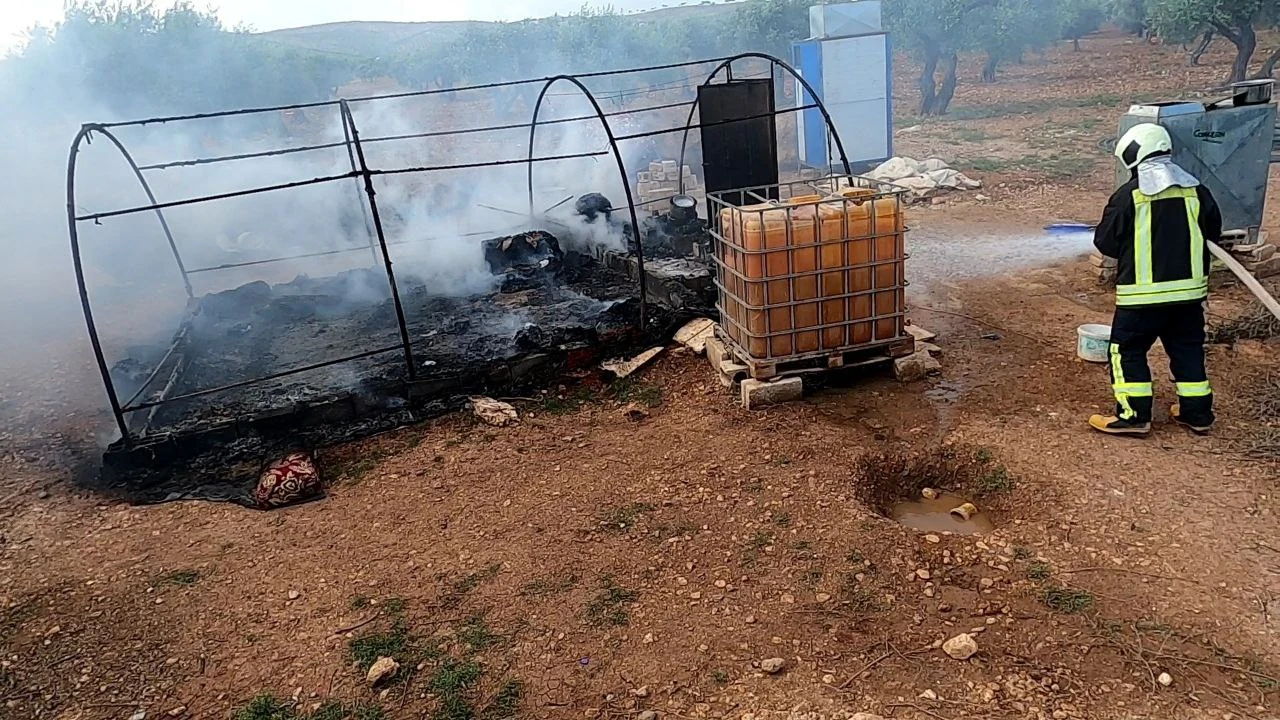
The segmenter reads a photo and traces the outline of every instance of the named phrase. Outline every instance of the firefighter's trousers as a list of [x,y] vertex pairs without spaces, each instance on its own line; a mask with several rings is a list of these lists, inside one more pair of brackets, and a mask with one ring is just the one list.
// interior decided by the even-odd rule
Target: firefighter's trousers
[[1113,390],[1117,401],[1116,415],[1121,419],[1139,423],[1151,422],[1153,398],[1152,377],[1146,355],[1158,338],[1168,355],[1179,398],[1180,418],[1193,425],[1207,427],[1213,424],[1213,397],[1205,366],[1205,323],[1203,302],[1141,307],[1120,307],[1116,309],[1112,327],[1110,350],[1110,370]]

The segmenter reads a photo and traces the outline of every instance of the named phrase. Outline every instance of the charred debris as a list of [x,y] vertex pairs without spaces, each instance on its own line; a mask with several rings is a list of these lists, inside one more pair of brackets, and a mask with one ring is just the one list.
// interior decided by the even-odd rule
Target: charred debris
[[[570,373],[666,340],[686,319],[712,311],[715,294],[705,256],[706,225],[683,199],[641,223],[650,301],[646,323],[640,326],[634,232],[629,223],[618,220],[608,199],[595,193],[578,199],[576,215],[591,226],[607,225],[632,248],[626,252],[597,246],[590,253],[564,248],[589,246],[567,226],[528,232],[481,241],[485,262],[494,276],[494,290],[462,298],[437,294],[427,284],[401,278],[400,292],[416,369],[411,379],[399,353],[397,316],[386,290],[386,277],[377,269],[359,269],[319,278],[303,276],[275,285],[260,281],[193,299],[187,317],[168,345],[138,347],[111,368],[112,378],[121,395],[165,400],[130,416],[131,441],[117,441],[106,451],[97,487],[137,503],[198,498],[253,504],[253,490],[264,461],[282,454],[354,440],[456,410],[476,393],[502,397],[532,395]],[[327,366],[316,361],[337,354],[362,355],[351,361]],[[306,373],[290,374],[289,369],[319,365]]]

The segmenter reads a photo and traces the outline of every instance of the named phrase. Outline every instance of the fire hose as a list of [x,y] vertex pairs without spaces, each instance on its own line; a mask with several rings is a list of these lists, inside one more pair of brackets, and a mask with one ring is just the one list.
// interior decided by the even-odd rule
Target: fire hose
[[1238,277],[1241,281],[1276,318],[1280,320],[1280,304],[1241,264],[1224,249],[1214,242],[1207,242],[1208,250]]

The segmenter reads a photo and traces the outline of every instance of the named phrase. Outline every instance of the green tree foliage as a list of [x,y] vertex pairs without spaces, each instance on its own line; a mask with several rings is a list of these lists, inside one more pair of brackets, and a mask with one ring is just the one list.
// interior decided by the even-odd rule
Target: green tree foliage
[[988,57],[982,79],[992,83],[1000,61],[1020,58],[1026,50],[1041,50],[1062,37],[1069,16],[1067,9],[1076,1],[1042,0],[885,0],[885,18],[897,45],[916,53],[922,61],[923,67],[919,82],[921,97],[919,112],[924,116],[945,114],[953,97],[957,83],[958,52],[971,50],[984,51]]
[[985,52],[987,58],[982,75],[983,82],[994,83],[999,62],[1019,59],[1027,50],[1042,51],[1063,36],[1064,10],[1063,0],[1007,0],[995,4],[977,8],[972,11],[972,46]]
[[[748,51],[762,51],[789,59],[791,42],[808,36],[808,0],[748,0],[730,8],[715,8],[690,20],[687,15],[626,17],[611,9],[584,9],[570,15],[511,23],[474,23],[462,32],[425,33],[376,51],[377,43],[356,42],[354,49],[314,50],[283,43],[237,28],[226,28],[213,13],[200,11],[188,0],[163,10],[147,0],[71,0],[60,23],[31,30],[27,44],[15,55],[0,62],[0,88],[45,101],[51,109],[69,105],[83,108],[86,95],[116,114],[133,115],[161,112],[196,112],[234,106],[265,105],[328,99],[335,88],[357,78],[389,76],[413,88],[439,88],[565,73],[606,70],[711,58]],[[511,100],[531,102],[537,86],[510,89]],[[46,90],[54,85],[65,90],[61,95]]]
[[[511,23],[472,23],[462,30],[433,31],[382,44],[360,35],[347,47],[309,49],[223,25],[214,14],[199,10],[188,0],[163,10],[144,0],[72,0],[62,21],[53,26],[34,29],[22,51],[0,63],[0,88],[32,101],[47,103],[51,113],[62,107],[84,108],[88,98],[119,115],[204,111],[232,107],[328,100],[336,87],[358,78],[389,76],[410,87],[432,89],[550,75],[673,63],[757,51],[789,59],[791,42],[808,36],[810,0],[746,0],[735,5],[700,8],[696,17],[684,12],[626,17],[610,9],[584,9],[570,15]],[[1077,39],[1097,26],[1098,0],[885,0],[885,19],[897,46],[916,52],[925,64],[920,79],[921,115],[945,114],[955,92],[959,51],[985,51],[989,59],[984,79],[993,80],[998,63],[1065,37]],[[533,83],[504,90],[507,108],[531,107],[539,87]],[[597,78],[591,87],[603,91],[635,84],[634,78]],[[1164,6],[1224,3],[1228,0],[1148,0]],[[687,73],[675,69],[660,77],[675,84],[689,81]],[[1211,22],[1198,16],[1188,24]]]
[[[1148,0],[1147,7],[1152,27],[1165,39],[1184,43],[1192,41],[1210,31],[1230,41],[1236,47],[1236,55],[1228,78],[1229,82],[1241,81],[1247,77],[1251,60],[1257,48],[1257,30],[1275,26],[1280,18],[1280,0]],[[1279,50],[1264,63],[1263,74],[1270,75],[1280,57]]]
[[[921,97],[919,112],[923,116],[944,114],[949,106],[957,84],[958,53],[969,46],[976,33],[977,16],[974,11],[980,8],[994,6],[999,0],[888,0],[884,5],[885,20],[900,48],[904,47],[918,54],[923,64],[919,82]],[[943,79],[940,87],[936,76],[941,67]]]
[[745,3],[736,10],[731,22],[731,27],[737,37],[734,45],[738,52],[747,51],[765,52],[787,60],[791,53],[791,42],[809,37],[809,7],[818,3],[808,0],[759,0]]
[[1062,38],[1071,40],[1076,51],[1080,51],[1080,40],[1085,37],[1099,30],[1107,18],[1107,9],[1102,0],[1063,0],[1061,7]]
[[173,111],[205,111],[225,107],[231,97],[243,104],[285,103],[326,97],[334,87],[355,75],[349,59],[297,51],[260,40],[244,31],[225,29],[215,15],[197,10],[190,2],[181,2],[160,12],[148,3],[134,4],[81,0],[68,5],[64,19],[53,27],[33,28],[21,53],[4,61],[5,72],[11,79],[13,89],[30,102],[45,103],[47,112],[88,96],[111,111],[127,114]]
[[1111,21],[1126,32],[1136,35],[1145,35],[1148,29],[1149,21],[1147,7],[1147,0],[1109,0],[1106,10]]

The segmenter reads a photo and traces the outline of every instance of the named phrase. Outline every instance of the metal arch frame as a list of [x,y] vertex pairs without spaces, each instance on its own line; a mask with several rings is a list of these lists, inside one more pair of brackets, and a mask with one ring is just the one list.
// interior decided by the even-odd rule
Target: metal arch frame
[[640,324],[643,329],[647,323],[647,286],[641,229],[624,159],[621,154],[616,137],[606,114],[593,94],[578,77],[570,75],[558,75],[546,81],[536,101],[530,125],[527,168],[529,215],[534,216],[534,201],[533,166],[536,136],[541,108],[549,90],[558,82],[566,81],[577,87],[591,104],[603,128],[617,165],[625,194],[631,222],[637,263],[640,305]]
[[[374,175],[520,164],[528,166],[530,209],[532,215],[532,165],[537,162],[604,155],[612,151],[621,176],[636,244],[641,328],[647,325],[647,281],[636,204],[619,147],[619,141],[683,131],[681,165],[698,102],[693,100],[686,126],[629,135],[616,135],[608,119],[613,113],[605,113],[597,99],[581,80],[586,78],[637,73],[670,68],[718,64],[703,85],[711,83],[723,68],[732,80],[734,62],[748,58],[759,58],[786,69],[815,99],[816,104],[797,109],[820,108],[848,171],[850,167],[832,120],[811,86],[791,66],[775,57],[760,53],[746,53],[726,59],[700,60],[638,68],[563,75],[548,78],[340,100],[109,123],[84,124],[72,144],[67,171],[67,213],[74,267],[89,336],[122,441],[130,445],[134,440],[125,418],[127,413],[147,409],[186,398],[205,395],[399,349],[404,352],[410,381],[416,372],[404,315],[378,210],[372,179]],[[187,271],[162,210],[165,208],[354,178],[368,196],[369,205],[360,202],[370,237],[369,246],[376,264],[379,248],[394,298],[402,343],[237,383],[143,403],[121,405],[103,352],[86,285],[80,252],[78,222],[154,210],[162,225],[190,297],[194,295],[188,276],[196,272],[217,270],[223,267]],[[308,147],[150,165],[145,170],[209,163],[345,146],[352,171],[348,173],[162,203],[157,202],[141,167],[108,128],[146,126],[152,124],[269,112],[294,108],[337,107],[344,129],[343,141]],[[523,159],[469,163],[453,166],[403,168],[392,170],[370,169],[350,109],[351,103],[390,98],[441,94],[540,82],[544,83],[530,123],[529,154]],[[95,130],[107,136],[129,164],[149,197],[150,205],[106,212],[77,215],[75,203],[76,159],[82,144],[89,143]],[[537,126],[592,119],[599,119],[608,138],[611,150],[550,157],[534,157]],[[595,115],[540,121],[540,111],[552,85],[568,80],[590,101]],[[362,142],[444,136],[518,127],[499,126],[367,139]],[[684,105],[678,104],[639,108],[625,112],[642,112]],[[275,258],[259,262],[274,262],[293,258]],[[770,116],[793,110],[773,110]]]
[[[359,173],[352,137],[354,122],[348,123],[348,117],[351,111],[345,100],[340,102],[338,109],[344,137],[344,144],[346,148],[350,166],[353,173]],[[360,206],[366,230],[369,236],[369,242],[373,263],[378,263],[378,249],[375,245],[376,238],[375,229],[371,222],[370,214],[361,197],[361,188],[358,178],[355,190],[357,202]]]
[[[158,202],[148,182],[136,162],[120,140],[104,126],[97,124],[84,124],[78,132],[70,148],[66,181],[66,202],[70,244],[79,295],[90,341],[112,410],[122,437],[126,439],[130,436],[119,399],[112,381],[97,329],[85,279],[78,234],[78,223],[76,211],[76,174],[78,154],[83,143],[92,143],[91,134],[97,132],[106,137],[114,145],[131,168],[153,207]],[[155,206],[154,211],[164,232],[182,278],[188,298],[195,298],[190,279],[170,228],[161,208]]]
[[367,163],[360,137],[348,102],[344,99],[338,102],[344,125],[344,132],[349,132],[350,142],[348,152],[354,147],[355,154],[354,158],[359,164],[358,172],[363,179],[373,226],[381,253],[397,320],[409,382],[416,379],[416,369],[403,306],[394,273],[383,226],[376,200],[376,194],[370,169]]
[[[825,120],[829,133],[834,140],[844,168],[845,174],[852,175],[852,168],[840,137],[833,120],[821,98],[813,87],[801,74],[785,61],[769,54],[756,52],[747,52],[726,59],[716,66],[701,86],[709,86],[721,70],[727,70],[729,80],[732,81],[732,66],[735,61],[752,58],[766,60],[771,63],[771,68],[780,67],[787,71],[806,90]],[[693,126],[693,118],[699,107],[699,100],[696,96],[689,111],[682,137],[679,164],[683,167],[686,153],[689,131]],[[685,192],[683,172],[678,187],[681,194]]]
[[[74,203],[74,186],[76,162],[81,142],[92,143],[91,133],[96,132],[106,137],[115,146],[126,161],[145,192],[151,205],[157,205],[158,201],[140,167],[121,141],[105,126],[98,124],[83,125],[73,142],[68,167],[68,204]],[[189,298],[193,298],[194,294],[185,265],[178,249],[173,235],[161,208],[156,207],[155,212],[175,260]],[[74,220],[74,205],[69,205],[71,214]],[[73,221],[72,228],[73,237],[75,233],[75,225]]]

